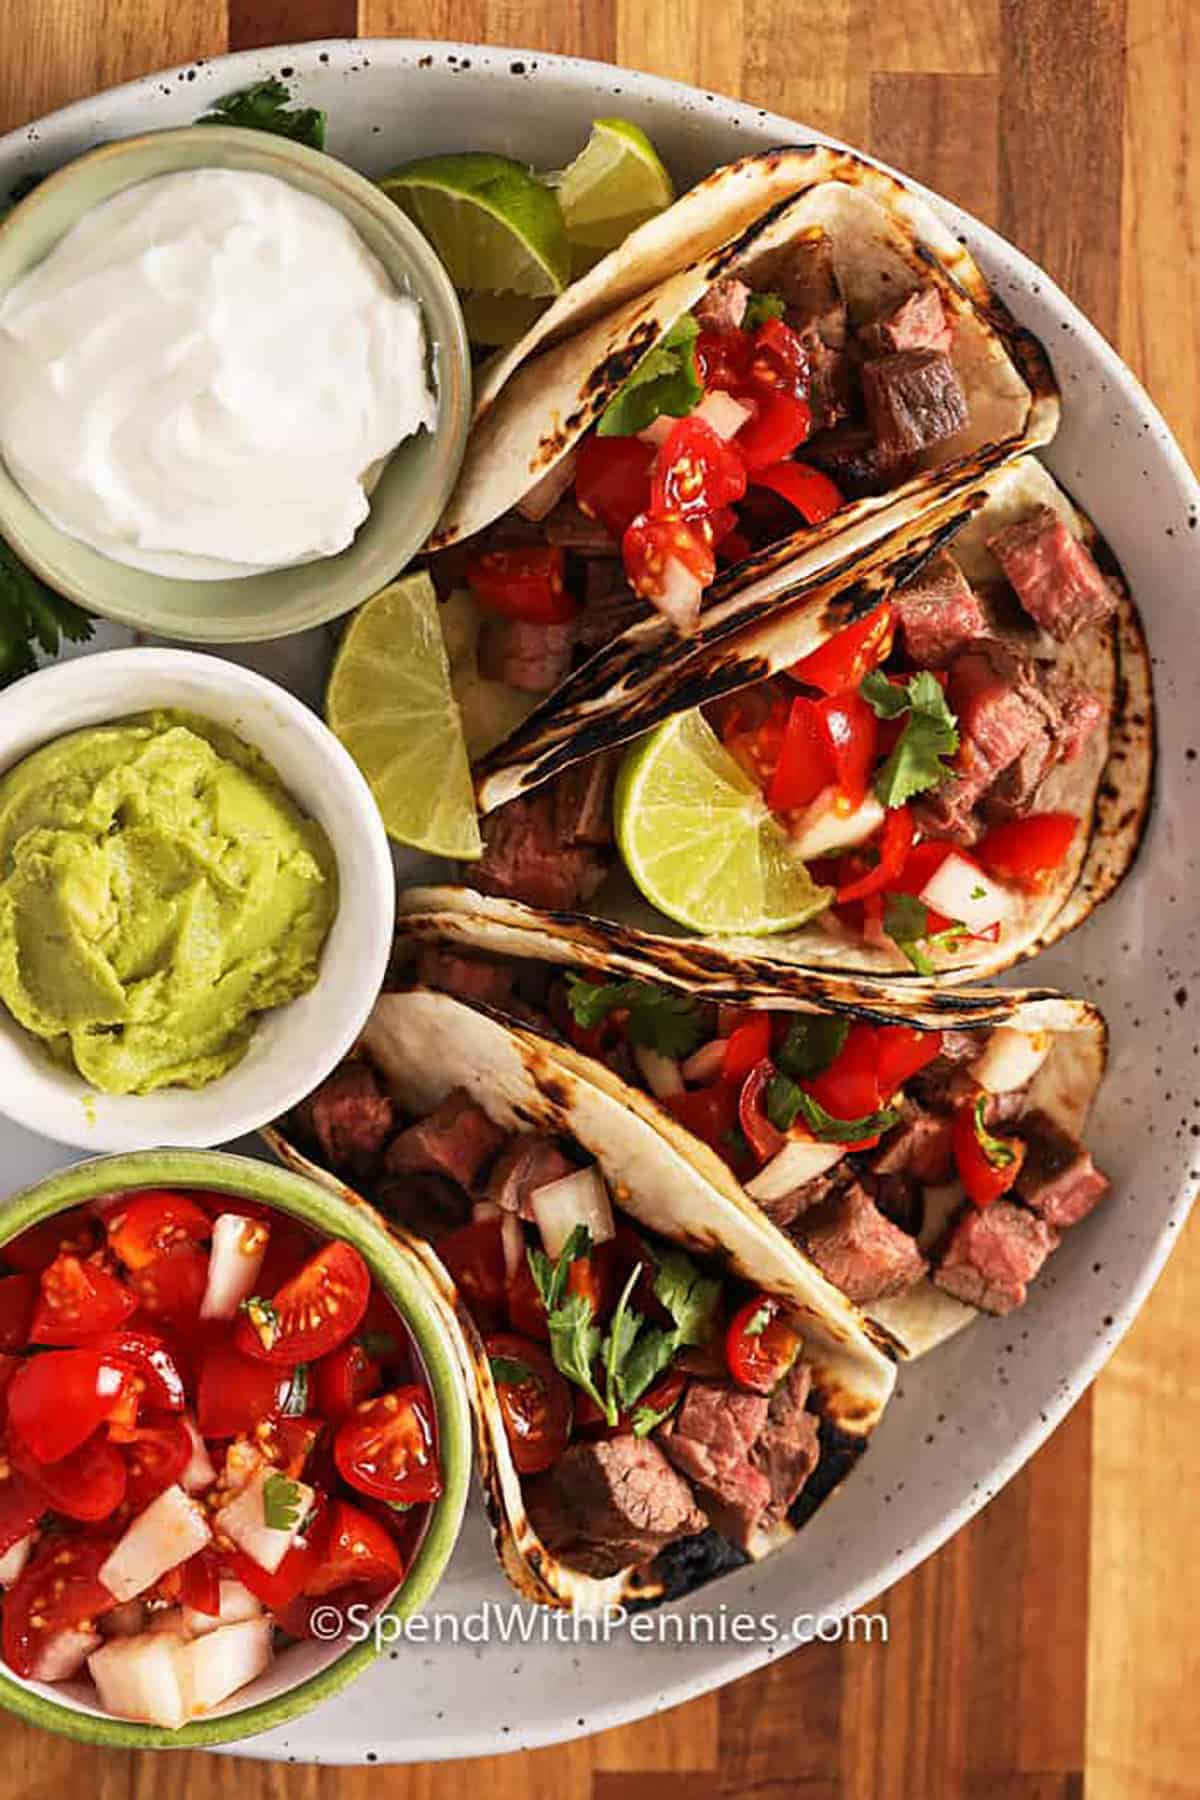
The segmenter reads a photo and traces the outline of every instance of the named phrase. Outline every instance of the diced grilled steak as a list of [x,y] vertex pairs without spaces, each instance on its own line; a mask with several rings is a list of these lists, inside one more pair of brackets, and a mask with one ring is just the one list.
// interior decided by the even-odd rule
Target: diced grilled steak
[[530,1520],[547,1549],[579,1571],[602,1578],[627,1566],[648,1563],[664,1546],[707,1529],[708,1522],[685,1479],[674,1470],[661,1449],[652,1439],[623,1434],[609,1439],[571,1444],[550,1471],[523,1484]]
[[905,1104],[903,1120],[885,1137],[870,1166],[878,1174],[906,1173],[922,1184],[939,1184],[948,1178],[952,1161],[953,1120],[949,1116],[927,1110],[915,1101],[910,1100]]
[[691,1382],[680,1405],[660,1436],[669,1459],[697,1487],[702,1505],[717,1529],[745,1548],[771,1501],[771,1479],[750,1461],[750,1454],[767,1423],[768,1402],[765,1397],[742,1392],[726,1382],[698,1380]]
[[1050,507],[1042,506],[1025,518],[1001,529],[987,543],[1030,618],[1059,641],[1066,641],[1083,628],[1108,618],[1117,605],[1117,591],[1101,572],[1087,547],[1071,533],[1064,521]]
[[924,1222],[925,1206],[925,1188],[910,1174],[902,1170],[872,1176],[872,1183],[875,1202],[883,1216],[911,1238],[918,1239]]
[[1047,1257],[1060,1241],[1059,1233],[1027,1209],[1008,1200],[1000,1198],[982,1210],[968,1204],[958,1218],[932,1275],[935,1285],[964,1302],[999,1316],[1025,1303],[1028,1284],[1038,1275]]
[[511,801],[483,819],[484,855],[464,870],[464,880],[482,892],[523,901],[552,910],[569,910],[594,893],[608,872],[605,860],[589,847],[564,845],[557,834],[554,793],[546,788]]
[[724,277],[714,283],[692,311],[702,330],[717,332],[728,332],[741,326],[751,288],[735,277]]
[[478,643],[478,664],[481,673],[487,678],[528,693],[543,694],[551,692],[565,677],[570,667],[574,642],[574,620],[545,623],[505,617],[489,616],[483,620]]
[[814,1177],[788,1193],[771,1199],[757,1199],[756,1204],[780,1229],[787,1229],[804,1213],[819,1205],[847,1184],[848,1168],[843,1162],[824,1174]]
[[914,465],[911,460],[905,465],[884,458],[871,431],[864,426],[845,423],[817,432],[804,444],[804,460],[820,468],[832,478],[846,499],[858,499],[882,493],[905,477]]
[[1078,758],[1091,735],[1105,719],[1107,710],[1103,699],[1091,689],[1056,668],[1034,664],[1042,678],[1037,700],[1043,713],[1043,726],[989,789],[981,806],[986,819],[1003,821],[1024,817],[1035,807],[1042,784],[1055,766]]
[[425,1118],[402,1132],[388,1145],[385,1161],[389,1174],[400,1174],[409,1171],[442,1175],[468,1191],[476,1186],[484,1170],[507,1140],[507,1132],[491,1120],[463,1088],[456,1088]]
[[1051,727],[1058,761],[1071,762],[1081,754],[1092,734],[1107,718],[1107,709],[1104,699],[1086,684],[1078,682],[1059,669],[1051,668],[1047,674],[1045,684],[1046,697],[1057,716]]
[[387,1176],[373,1188],[375,1204],[390,1217],[415,1234],[435,1242],[441,1237],[469,1222],[471,1215],[471,1198],[452,1181],[434,1174],[406,1173]]
[[581,846],[603,848],[613,842],[611,799],[616,770],[616,755],[605,753],[570,766],[557,777],[553,784],[555,830],[561,843],[576,849]]
[[766,1477],[770,1486],[770,1497],[761,1523],[773,1523],[783,1520],[816,1466],[820,1455],[817,1417],[806,1408],[812,1380],[810,1366],[798,1360],[770,1397],[766,1421],[751,1452],[751,1461]]
[[824,343],[838,349],[845,344],[848,332],[847,310],[837,276],[831,239],[824,231],[816,230],[802,235],[789,246],[772,271],[769,285],[784,299],[787,323],[802,334],[809,328],[815,328]]
[[857,359],[850,347],[827,343],[815,324],[799,334],[808,361],[809,377],[808,397],[814,434],[829,430],[846,419],[854,409],[857,387]]
[[935,350],[905,350],[866,362],[862,369],[863,395],[868,420],[883,457],[892,462],[917,455],[953,436],[968,423],[968,409],[963,387],[954,365],[944,352]]
[[948,353],[952,341],[953,323],[946,313],[940,290],[931,284],[909,294],[894,311],[862,329],[859,335],[872,354],[877,355],[910,350],[931,350]]
[[576,1166],[562,1152],[552,1139],[522,1132],[508,1141],[496,1159],[484,1191],[486,1198],[527,1220],[534,1218],[529,1198],[535,1191],[571,1173]]
[[1019,1134],[1027,1144],[1027,1155],[1016,1180],[1016,1191],[1026,1205],[1050,1226],[1059,1229],[1070,1227],[1088,1215],[1110,1189],[1109,1179],[1096,1168],[1090,1154],[1077,1139],[1040,1110],[1022,1119]]
[[394,1105],[369,1064],[354,1059],[338,1067],[297,1110],[298,1123],[318,1142],[326,1162],[334,1169],[350,1166],[359,1170],[383,1149],[395,1126]]
[[502,1008],[511,996],[514,978],[514,969],[484,956],[466,953],[438,945],[424,945],[419,952],[415,972],[417,984],[450,994],[469,1003],[478,1002]]
[[542,540],[580,555],[610,556],[618,553],[619,548],[601,521],[584,514],[573,497],[564,497],[543,520],[538,528]]
[[915,804],[914,813],[923,830],[961,842],[973,842],[980,832],[972,808],[1000,774],[1043,737],[1048,705],[1034,675],[1034,664],[995,640],[985,639],[956,658],[949,669],[948,701],[957,718],[960,740],[955,773]]
[[892,601],[908,656],[918,668],[947,668],[973,641],[989,636],[989,621],[984,607],[955,560],[944,552],[930,561],[917,577],[893,594]]
[[861,1184],[856,1183],[803,1217],[799,1231],[810,1255],[829,1280],[857,1305],[907,1291],[926,1271],[926,1263],[913,1239],[887,1219]]
[[1057,761],[1054,741],[1044,729],[1027,744],[1015,760],[996,780],[982,800],[982,813],[989,822],[1006,822],[1024,817],[1034,808],[1040,788]]

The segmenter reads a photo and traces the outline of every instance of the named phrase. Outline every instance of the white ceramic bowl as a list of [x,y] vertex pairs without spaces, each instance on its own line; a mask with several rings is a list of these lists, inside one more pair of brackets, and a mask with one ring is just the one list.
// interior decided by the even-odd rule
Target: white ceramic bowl
[[135,647],[81,658],[36,672],[6,691],[0,708],[0,772],[8,770],[39,746],[74,730],[157,708],[187,709],[231,730],[265,757],[300,807],[322,826],[335,850],[341,901],[323,951],[318,982],[307,994],[263,1016],[245,1057],[228,1073],[199,1090],[172,1086],[144,1096],[104,1095],[50,1060],[37,1042],[0,1006],[0,1111],[28,1129],[93,1152],[161,1146],[209,1147],[249,1133],[295,1104],[335,1066],[356,1039],[381,985],[390,950],[394,917],[394,877],[389,845],[377,807],[356,765],[331,732],[306,706],[266,679],[227,661],[188,651]]

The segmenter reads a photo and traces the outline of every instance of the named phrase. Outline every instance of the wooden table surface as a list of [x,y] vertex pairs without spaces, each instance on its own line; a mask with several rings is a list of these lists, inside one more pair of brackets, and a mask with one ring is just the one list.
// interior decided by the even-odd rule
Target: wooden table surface
[[[545,1752],[475,1763],[346,1771],[85,1750],[5,1719],[0,1724],[0,1797],[89,1796],[104,1800],[238,1793],[239,1800],[413,1800],[483,1793],[500,1800],[710,1800],[719,1794],[785,1800],[1173,1800],[1200,1793],[1200,1721],[1190,1617],[1200,1602],[1200,1565],[1191,1562],[1196,1505],[1188,1402],[1200,1399],[1200,1377],[1187,1372],[1195,1335],[1187,1299],[1188,1278],[1200,1280],[1200,1227],[1186,1233],[1142,1318],[1100,1380],[1042,1452],[970,1527],[885,1598],[890,1644],[808,1648],[717,1694],[641,1724]],[[936,5],[879,0],[227,0],[4,0],[0,7],[0,130],[154,68],[238,48],[332,35],[450,37],[585,54],[732,93],[862,144],[974,210],[1049,268],[1144,379],[1194,463],[1200,460],[1200,377],[1193,295],[1200,291],[1200,147],[1192,140],[1191,76],[1200,68],[1200,0],[942,0]]]

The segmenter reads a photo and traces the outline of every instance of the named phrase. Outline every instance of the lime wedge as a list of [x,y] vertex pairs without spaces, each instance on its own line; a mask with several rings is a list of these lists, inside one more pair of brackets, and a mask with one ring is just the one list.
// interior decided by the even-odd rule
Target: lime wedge
[[559,293],[570,276],[570,253],[563,217],[555,194],[523,164],[498,155],[473,152],[435,156],[408,163],[384,177],[378,185],[401,207],[429,239],[460,292],[510,293],[545,298]]
[[480,292],[462,294],[462,308],[469,339],[475,345],[489,347],[506,347],[521,338],[549,303],[549,298],[534,298],[521,294]]
[[627,121],[613,118],[595,121],[586,147],[558,177],[558,196],[571,247],[573,271],[578,274],[620,243],[633,229],[668,206],[675,197],[672,180],[644,130]]
[[799,926],[829,903],[831,890],[817,887],[792,851],[790,841],[767,807],[760,790],[723,747],[698,709],[679,714],[641,739],[624,757],[614,795],[616,838],[630,876],[650,903],[680,924],[703,933],[766,935]]
[[478,858],[482,845],[460,716],[452,691],[436,596],[429,576],[422,572],[394,582],[367,601],[348,625],[335,659],[326,694],[326,721],[353,757],[370,786],[390,836],[404,844],[454,859]]

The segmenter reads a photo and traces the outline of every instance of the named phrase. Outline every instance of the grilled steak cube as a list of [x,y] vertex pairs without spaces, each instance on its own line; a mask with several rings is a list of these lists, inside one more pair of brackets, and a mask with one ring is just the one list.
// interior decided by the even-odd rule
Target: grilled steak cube
[[1057,669],[1051,669],[1046,677],[1045,694],[1056,716],[1051,725],[1058,761],[1071,762],[1081,754],[1092,734],[1107,718],[1107,707],[1102,697],[1084,683],[1079,682]]
[[809,376],[808,395],[813,433],[819,433],[831,429],[847,418],[855,408],[858,380],[858,360],[851,348],[826,343],[817,326],[813,325],[799,334],[807,357]]
[[1111,1183],[1097,1168],[1081,1143],[1043,1112],[1039,1111],[1022,1120],[1019,1134],[1027,1144],[1027,1155],[1016,1180],[1016,1191],[1028,1207],[1053,1228],[1064,1229],[1086,1217],[1109,1190]]
[[905,1106],[903,1119],[884,1139],[871,1164],[874,1172],[884,1175],[901,1173],[909,1175],[922,1184],[935,1185],[948,1179],[952,1163],[953,1120],[950,1116],[929,1111],[911,1099]]
[[1054,668],[1047,669],[1035,699],[1044,712],[1044,726],[993,784],[983,802],[983,814],[990,820],[1010,820],[1026,816],[1036,805],[1041,786],[1054,767],[1060,763],[1073,761],[1081,754],[1091,736],[1106,717],[1107,709],[1103,700],[1095,691]]
[[1058,760],[1054,742],[1047,731],[1042,731],[1026,745],[1016,759],[996,780],[983,799],[981,812],[989,822],[1004,822],[1024,817],[1034,809],[1041,786]]
[[864,403],[870,426],[883,457],[894,463],[917,455],[955,435],[969,422],[966,398],[958,373],[946,353],[935,350],[905,350],[864,363],[862,373]]
[[771,1494],[761,1523],[774,1523],[783,1520],[816,1466],[820,1455],[817,1417],[805,1407],[813,1381],[808,1364],[797,1361],[769,1398],[766,1420],[751,1451],[751,1462],[767,1478]]
[[585,514],[579,507],[573,496],[566,496],[554,507],[537,528],[539,539],[582,556],[611,556],[619,553],[619,547],[606,528],[600,521]]
[[982,604],[957,563],[944,552],[930,561],[917,577],[893,594],[892,601],[908,657],[919,668],[946,668],[974,641],[989,636],[989,620]]
[[464,1190],[445,1177],[432,1174],[405,1173],[386,1177],[374,1187],[373,1197],[379,1208],[407,1229],[433,1242],[470,1221],[471,1200]]
[[512,993],[514,971],[484,956],[469,954],[441,946],[425,945],[419,952],[415,973],[418,984],[450,994],[465,1001],[503,1007]]
[[389,1174],[412,1172],[441,1175],[468,1191],[475,1187],[482,1173],[505,1143],[508,1133],[492,1121],[463,1088],[455,1088],[430,1115],[399,1134],[388,1147],[385,1162]]
[[772,1198],[756,1198],[755,1204],[781,1229],[789,1229],[800,1215],[823,1202],[847,1184],[848,1170],[846,1164],[837,1164],[831,1170],[810,1179],[788,1193]]
[[875,1202],[883,1216],[911,1238],[918,1240],[924,1222],[925,1204],[923,1186],[909,1172],[897,1171],[879,1174],[872,1177]]
[[704,1531],[709,1524],[686,1481],[674,1470],[661,1449],[652,1439],[623,1434],[606,1440],[572,1443],[549,1472],[524,1483],[529,1518],[546,1547],[574,1568],[600,1578],[628,1566],[646,1564],[668,1544]]
[[569,910],[594,893],[608,872],[605,860],[588,846],[565,846],[558,835],[553,791],[545,789],[510,801],[483,820],[484,856],[464,870],[464,879],[480,891],[554,910]]
[[948,687],[949,702],[958,719],[960,742],[956,772],[917,802],[913,813],[924,831],[963,843],[973,842],[979,834],[978,821],[972,816],[975,804],[1001,774],[1034,744],[1043,742],[1048,706],[1033,674],[1034,664],[994,640],[983,639],[974,649],[961,653],[951,665]]
[[1056,639],[1066,641],[1083,628],[1107,619],[1117,606],[1117,591],[1098,568],[1088,548],[1072,534],[1063,520],[1049,506],[1041,506],[1027,517],[1003,528],[988,540],[988,545],[1029,617]]
[[828,1279],[856,1304],[864,1304],[908,1290],[926,1271],[926,1262],[914,1240],[885,1217],[863,1186],[856,1182],[835,1197],[802,1217],[801,1237],[810,1255]]
[[714,332],[727,332],[741,327],[747,303],[752,290],[747,284],[733,277],[726,277],[715,282],[694,309],[694,315],[702,330]]
[[359,1170],[383,1149],[395,1126],[394,1104],[367,1063],[351,1060],[334,1071],[298,1109],[296,1115],[300,1128],[316,1139],[327,1162],[334,1169],[349,1166]]
[[694,1484],[706,1513],[718,1530],[745,1548],[773,1498],[770,1477],[751,1462],[750,1455],[768,1421],[768,1398],[744,1392],[723,1381],[698,1380],[691,1382],[680,1405],[659,1436],[670,1461]]
[[824,343],[835,348],[844,347],[848,333],[848,314],[836,272],[832,240],[820,229],[802,235],[790,245],[772,270],[769,285],[784,299],[788,324],[802,335],[811,328],[817,332]]
[[562,1152],[552,1139],[522,1132],[510,1139],[496,1159],[484,1191],[484,1197],[527,1220],[533,1219],[530,1197],[536,1190],[572,1173],[576,1166]]
[[1028,1283],[1038,1275],[1047,1257],[1060,1241],[1059,1232],[1022,1206],[1000,1198],[982,1210],[968,1204],[958,1218],[932,1277],[936,1286],[968,1304],[997,1315],[1005,1314],[1026,1302]]
[[909,350],[932,350],[945,353],[949,351],[953,334],[953,323],[946,313],[940,290],[931,284],[911,293],[888,315],[861,329],[859,336],[873,356]]
[[[902,465],[884,458],[869,428],[851,424],[837,424],[836,428],[817,431],[804,445],[804,460],[820,468],[831,477],[848,500],[880,494],[905,477],[915,465],[912,461]],[[814,412],[814,427],[818,417]]]
[[482,675],[524,692],[535,694],[548,694],[564,679],[570,667],[574,642],[574,620],[545,623],[505,617],[486,617],[481,627],[478,649],[478,665]]

